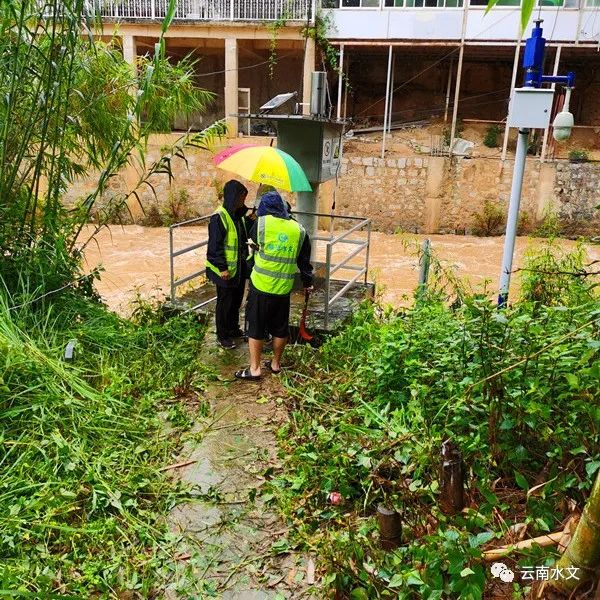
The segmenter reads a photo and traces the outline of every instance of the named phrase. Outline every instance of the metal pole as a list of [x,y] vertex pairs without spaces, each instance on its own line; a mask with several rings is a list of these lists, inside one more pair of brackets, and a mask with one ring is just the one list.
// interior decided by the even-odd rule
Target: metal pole
[[325,266],[326,270],[324,309],[324,327],[326,331],[328,329],[329,321],[329,309],[330,289],[331,275],[330,271],[331,267],[332,251],[332,244],[328,241],[326,248],[326,264]]
[[464,41],[461,43],[458,62],[456,83],[455,88],[453,111],[450,139],[449,148],[449,155],[452,156],[452,151],[456,130],[460,89],[464,51]]
[[[545,160],[550,127],[549,126],[544,129],[543,141],[540,158],[540,162],[544,162]],[[553,76],[557,76],[561,54],[562,46],[558,44],[556,51],[553,72]],[[555,90],[557,84],[554,83],[551,85],[551,89]]]
[[501,272],[500,277],[500,288],[498,300],[498,306],[502,307],[507,304],[514,250],[518,224],[519,211],[529,135],[530,129],[520,129],[519,131],[516,152],[508,214],[507,221]]
[[[522,36],[523,35],[519,35],[519,39],[515,49],[515,52],[513,64],[513,68],[511,80],[510,91],[511,96],[512,96],[516,81],[517,73],[519,62],[519,58]],[[502,161],[506,160],[507,151],[509,134],[509,128],[507,124],[505,127],[501,158]]]
[[422,246],[422,253],[420,259],[419,288],[424,289],[427,283],[430,265],[430,239],[424,239]]
[[311,261],[314,261],[316,254],[316,244],[313,239],[316,233],[318,224],[318,217],[314,213],[318,212],[317,202],[319,190],[319,184],[311,182],[312,192],[297,192],[296,208],[299,213],[310,213],[308,214],[298,214],[297,221],[304,226],[306,232],[311,240]]
[[348,88],[348,79],[350,63],[350,56],[348,52],[346,71],[346,75],[344,83],[344,93],[343,116],[343,120],[346,121],[347,111]]
[[337,120],[339,121],[341,118],[342,101],[343,87],[343,80],[344,58],[344,46],[343,42],[340,46],[340,59],[338,73],[338,87],[337,110]]
[[395,80],[395,69],[396,55],[393,51],[392,56],[392,67],[391,71],[390,92],[390,98],[388,110],[387,123],[387,131],[391,136],[391,124],[393,109],[393,99]]
[[387,73],[386,88],[385,103],[383,125],[383,132],[382,145],[381,158],[383,159],[385,156],[386,134],[386,123],[388,111],[389,102],[390,82],[391,74],[392,52],[392,44],[389,45],[388,62]]
[[366,251],[365,270],[365,284],[369,283],[368,282],[368,275],[370,255],[371,230],[372,229],[371,225],[371,221],[369,219],[368,223],[367,236],[367,247]]
[[170,298],[172,304],[175,300],[175,294],[176,292],[174,283],[175,279],[174,272],[174,259],[173,254],[174,250],[173,237],[173,230],[171,226],[169,229],[169,244],[170,252],[169,250],[170,266],[170,276],[171,298]]
[[450,99],[450,96],[452,80],[452,74],[454,61],[451,57],[450,63],[447,86],[446,96],[445,103],[444,122],[447,122]]

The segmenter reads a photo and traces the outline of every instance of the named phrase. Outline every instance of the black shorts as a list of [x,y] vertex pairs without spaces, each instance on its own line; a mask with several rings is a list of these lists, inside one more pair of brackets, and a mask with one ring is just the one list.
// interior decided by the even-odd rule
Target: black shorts
[[290,298],[290,294],[279,296],[263,294],[250,287],[246,311],[246,318],[248,322],[248,337],[255,339],[262,340],[266,338],[268,334],[278,338],[287,338],[289,334]]

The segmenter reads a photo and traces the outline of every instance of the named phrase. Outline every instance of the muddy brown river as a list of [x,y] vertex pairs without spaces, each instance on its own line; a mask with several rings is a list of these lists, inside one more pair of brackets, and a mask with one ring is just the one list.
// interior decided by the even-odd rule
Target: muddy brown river
[[[426,237],[430,239],[434,253],[445,267],[449,268],[462,280],[469,283],[474,289],[482,289],[484,285],[495,294],[501,263],[503,237],[491,237],[485,238],[449,235],[418,235],[373,233],[371,242],[369,279],[375,281],[379,293],[385,302],[398,306],[408,304],[418,280],[418,256],[417,249]],[[137,292],[146,297],[153,295],[160,297],[169,294],[169,236],[167,228],[149,228],[135,225],[115,226],[100,232],[97,237],[97,244],[92,242],[85,251],[86,265],[89,270],[99,265],[105,268],[97,287],[106,303],[113,309],[126,314],[130,309],[130,302]],[[182,277],[204,268],[205,247],[177,258],[175,264],[176,277]],[[202,227],[190,227],[176,231],[175,250],[206,239],[206,229]],[[517,240],[514,267],[521,266],[526,250],[543,245],[544,240],[522,237]],[[334,263],[353,250],[348,244],[334,252]],[[589,259],[600,259],[600,246],[588,246]],[[566,250],[575,248],[577,243],[561,239],[560,244]],[[317,247],[317,259],[324,258],[325,244],[319,243]],[[514,277],[513,295],[517,291],[518,277]],[[350,262],[360,266],[361,260],[358,256]],[[92,232],[90,228],[83,232],[83,239]],[[339,271],[343,277],[346,273]]]

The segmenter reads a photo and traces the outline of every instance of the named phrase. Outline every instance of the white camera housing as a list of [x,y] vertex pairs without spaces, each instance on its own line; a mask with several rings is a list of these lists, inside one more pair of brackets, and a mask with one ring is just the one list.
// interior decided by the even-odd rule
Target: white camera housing
[[556,114],[553,124],[553,136],[556,141],[566,141],[571,135],[574,124],[574,118],[572,113],[564,110]]

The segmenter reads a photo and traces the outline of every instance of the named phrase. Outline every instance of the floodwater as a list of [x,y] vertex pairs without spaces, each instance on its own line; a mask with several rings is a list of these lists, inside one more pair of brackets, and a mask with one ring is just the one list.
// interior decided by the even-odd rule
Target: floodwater
[[[369,279],[376,282],[378,295],[386,302],[396,306],[408,304],[417,284],[418,276],[418,249],[425,238],[429,238],[435,255],[442,265],[474,289],[482,289],[487,282],[487,291],[495,293],[500,269],[504,237],[479,238],[470,236],[438,235],[387,234],[374,232],[371,239]],[[99,265],[105,269],[97,286],[100,293],[110,308],[125,314],[129,312],[131,300],[135,295],[163,297],[170,294],[169,228],[151,228],[134,225],[122,226],[115,225],[101,231],[97,236],[97,243],[91,242],[85,251],[86,267],[90,270]],[[175,258],[175,277],[183,277],[204,268],[205,247]],[[188,227],[175,230],[175,250],[206,240],[206,227]],[[517,240],[514,268],[520,267],[526,250],[543,244],[544,240],[522,237]],[[348,245],[337,247],[333,255],[334,263],[346,256],[357,246]],[[590,246],[587,251],[591,260],[600,260],[600,247]],[[577,243],[562,239],[559,244],[566,249],[574,249]],[[323,259],[325,252],[323,243],[318,243],[317,258]],[[359,254],[348,264],[364,265],[364,259]],[[352,272],[341,269],[335,275],[344,278]],[[90,226],[82,235],[83,240],[93,231]],[[519,277],[515,277],[515,290]]]

